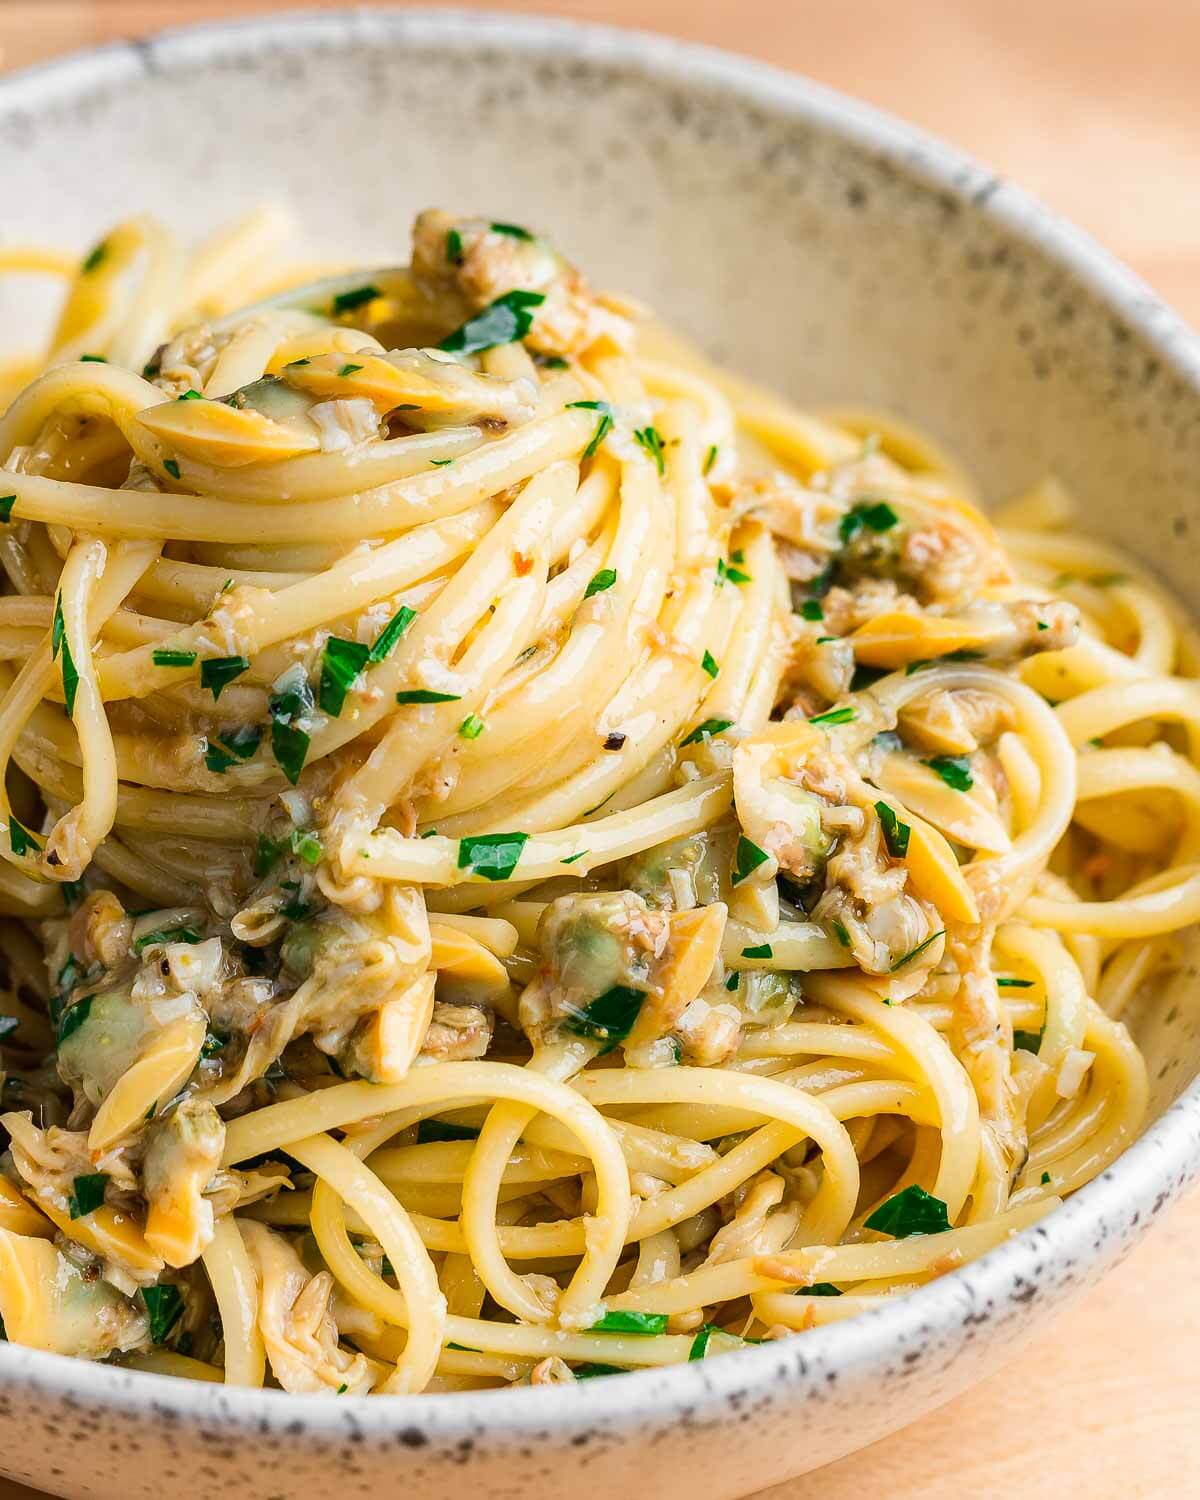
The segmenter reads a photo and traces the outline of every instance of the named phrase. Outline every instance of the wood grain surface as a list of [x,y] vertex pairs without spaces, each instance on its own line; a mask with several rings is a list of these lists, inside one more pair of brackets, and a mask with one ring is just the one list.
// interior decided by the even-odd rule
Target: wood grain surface
[[[980,156],[1084,226],[1129,263],[1193,322],[1200,323],[1200,194],[1195,188],[1200,122],[1196,107],[1200,12],[1198,0],[738,0],[584,0],[555,5],[534,0],[472,1],[479,7],[557,14],[647,28],[745,52],[809,75],[914,120]],[[1200,1231],[1200,1196],[1192,1195],[1117,1271],[998,1374],[906,1430],[819,1473],[769,1491],[759,1500],[1049,1500],[1085,1495],[1090,1500],[1187,1500],[1200,1495],[1200,1296],[1193,1270]],[[24,66],[61,52],[181,23],[296,8],[283,0],[0,0],[0,71]],[[0,1500],[32,1500],[32,1492],[0,1481]]]

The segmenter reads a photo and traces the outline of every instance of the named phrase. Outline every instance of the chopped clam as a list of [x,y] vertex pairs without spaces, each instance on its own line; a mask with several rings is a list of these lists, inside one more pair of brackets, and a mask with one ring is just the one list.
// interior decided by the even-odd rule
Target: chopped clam
[[373,1082],[383,1084],[399,1083],[406,1077],[424,1042],[433,1016],[436,976],[431,973],[422,976],[395,998],[387,1001],[365,1022],[353,1039],[346,1059],[356,1072]]
[[177,1017],[151,1037],[136,1061],[118,1080],[97,1111],[89,1132],[89,1147],[94,1152],[104,1151],[140,1127],[150,1114],[171,1099],[191,1074],[199,1058],[206,1034],[205,1018],[198,1008],[190,1014]]
[[220,1163],[226,1130],[213,1105],[201,1100],[185,1100],[164,1119],[152,1126],[143,1164],[143,1186],[148,1205],[145,1233],[146,1243],[170,1266],[179,1268],[197,1261],[213,1236],[214,1208],[202,1195]]
[[169,444],[173,452],[201,462],[227,468],[278,461],[317,451],[319,445],[317,431],[308,424],[308,432],[298,425],[285,425],[249,407],[241,408],[221,402],[201,399],[164,402],[139,413],[139,422],[158,439]]
[[85,1271],[45,1239],[27,1237],[0,1228],[0,1313],[9,1342],[60,1354],[96,1360],[146,1343],[146,1316],[104,1279]]
[[667,948],[655,973],[655,988],[641,1008],[629,1037],[630,1047],[649,1041],[670,1031],[677,1019],[706,986],[719,957],[726,924],[726,908],[723,902],[671,914]]

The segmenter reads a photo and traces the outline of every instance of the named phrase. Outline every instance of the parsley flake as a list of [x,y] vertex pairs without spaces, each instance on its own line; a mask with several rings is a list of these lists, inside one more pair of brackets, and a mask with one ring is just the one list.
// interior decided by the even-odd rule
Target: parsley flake
[[103,1204],[106,1186],[109,1180],[109,1174],[101,1172],[81,1175],[74,1178],[68,1201],[69,1207],[69,1217],[73,1220],[89,1215]]
[[897,859],[903,859],[907,854],[911,832],[911,827],[899,819],[893,810],[886,802],[876,801],[875,807],[883,832],[888,854]]
[[885,1201],[865,1221],[865,1227],[887,1234],[897,1239],[940,1233],[949,1230],[950,1225],[946,1203],[914,1183]]
[[381,296],[380,290],[372,283],[334,295],[332,302],[332,315],[337,316],[352,311]]
[[707,737],[716,736],[732,726],[733,721],[719,718],[710,718],[705,720],[689,733],[684,739],[679,742],[680,748],[686,747],[694,743],[700,743]]
[[968,757],[960,756],[939,755],[926,760],[925,764],[937,774],[948,787],[961,792],[969,791],[973,784],[973,778]]
[[152,653],[152,661],[155,666],[167,668],[186,668],[194,665],[197,660],[197,652],[189,650],[181,650],[169,648],[155,648]]
[[498,346],[522,340],[528,333],[533,321],[532,310],[545,302],[544,294],[525,290],[513,290],[502,295],[444,339],[440,346],[444,350],[466,354],[473,354]]
[[590,580],[585,590],[584,600],[612,588],[618,579],[616,569],[606,568],[598,571]]
[[509,879],[516,868],[529,835],[523,832],[511,832],[463,837],[459,842],[457,865],[459,869],[469,869],[475,874],[490,881],[501,881]]
[[209,658],[200,663],[200,680],[201,686],[211,691],[214,700],[218,699],[226,686],[249,669],[250,661],[243,655],[218,658]]

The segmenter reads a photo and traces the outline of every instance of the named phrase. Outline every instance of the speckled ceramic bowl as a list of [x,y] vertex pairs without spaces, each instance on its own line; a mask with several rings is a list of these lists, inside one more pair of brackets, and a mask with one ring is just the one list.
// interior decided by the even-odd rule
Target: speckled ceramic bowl
[[[639,294],[732,365],[751,369],[799,399],[888,405],[947,438],[998,494],[1053,468],[1086,497],[1088,523],[1151,562],[1199,607],[1191,541],[1200,527],[1200,350],[1191,334],[1128,273],[1025,196],[948,148],[804,81],[735,58],[644,36],[496,16],[373,13],[316,15],[173,33],[149,44],[111,47],[0,82],[1,235],[84,246],[115,216],[146,207],[195,232],[269,195],[292,202],[320,247],[404,259],[412,212],[430,203],[479,209],[544,226],[602,282]],[[1184,978],[1138,1029],[1155,1081],[1152,1122],[1138,1145],[1062,1209],[1000,1250],[885,1309],[777,1344],[691,1366],[539,1392],[329,1401],[184,1383],[0,1347],[0,1470],[61,1495],[136,1498],[239,1491],[256,1497],[527,1496],[568,1488],[574,1499],[629,1494],[725,1500],[817,1467],[902,1425],[979,1379],[1067,1299],[1109,1267],[1200,1169],[1200,1029]],[[27,309],[12,300],[0,310],[6,328]]]

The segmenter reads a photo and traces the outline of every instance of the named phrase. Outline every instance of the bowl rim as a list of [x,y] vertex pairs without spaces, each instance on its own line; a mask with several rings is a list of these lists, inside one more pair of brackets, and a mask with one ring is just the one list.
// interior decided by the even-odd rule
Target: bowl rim
[[[298,1400],[303,1402],[305,1436],[320,1441],[352,1431],[361,1439],[399,1439],[413,1449],[441,1448],[475,1433],[514,1444],[534,1437],[560,1445],[587,1430],[683,1420],[691,1423],[768,1384],[793,1399],[840,1374],[849,1385],[906,1351],[927,1349],[938,1334],[952,1338],[969,1314],[1030,1300],[1048,1263],[1085,1266],[1098,1275],[1200,1174],[1200,1081],[1197,1077],[1111,1166],[1038,1223],[972,1263],[869,1313],[814,1328],[799,1339],[728,1354],[717,1360],[632,1372],[620,1381],[599,1380],[544,1390],[535,1401],[520,1389],[481,1392],[479,1402],[454,1394],[345,1398],[335,1402],[272,1390],[237,1388],[99,1365],[6,1343],[0,1351],[0,1384],[28,1383],[41,1395],[88,1403],[107,1412],[181,1418],[242,1429],[295,1431]],[[681,87],[709,86],[848,141],[972,211],[1061,266],[1128,325],[1188,387],[1200,394],[1200,339],[1141,279],[1084,232],[956,147],[869,104],[791,72],[707,45],[635,29],[495,11],[355,8],[293,11],[169,28],[146,38],[71,52],[0,78],[0,120],[55,99],[67,101],[153,73],[262,51],[309,52],[367,41],[437,43],[467,51],[489,47],[630,69]]]

